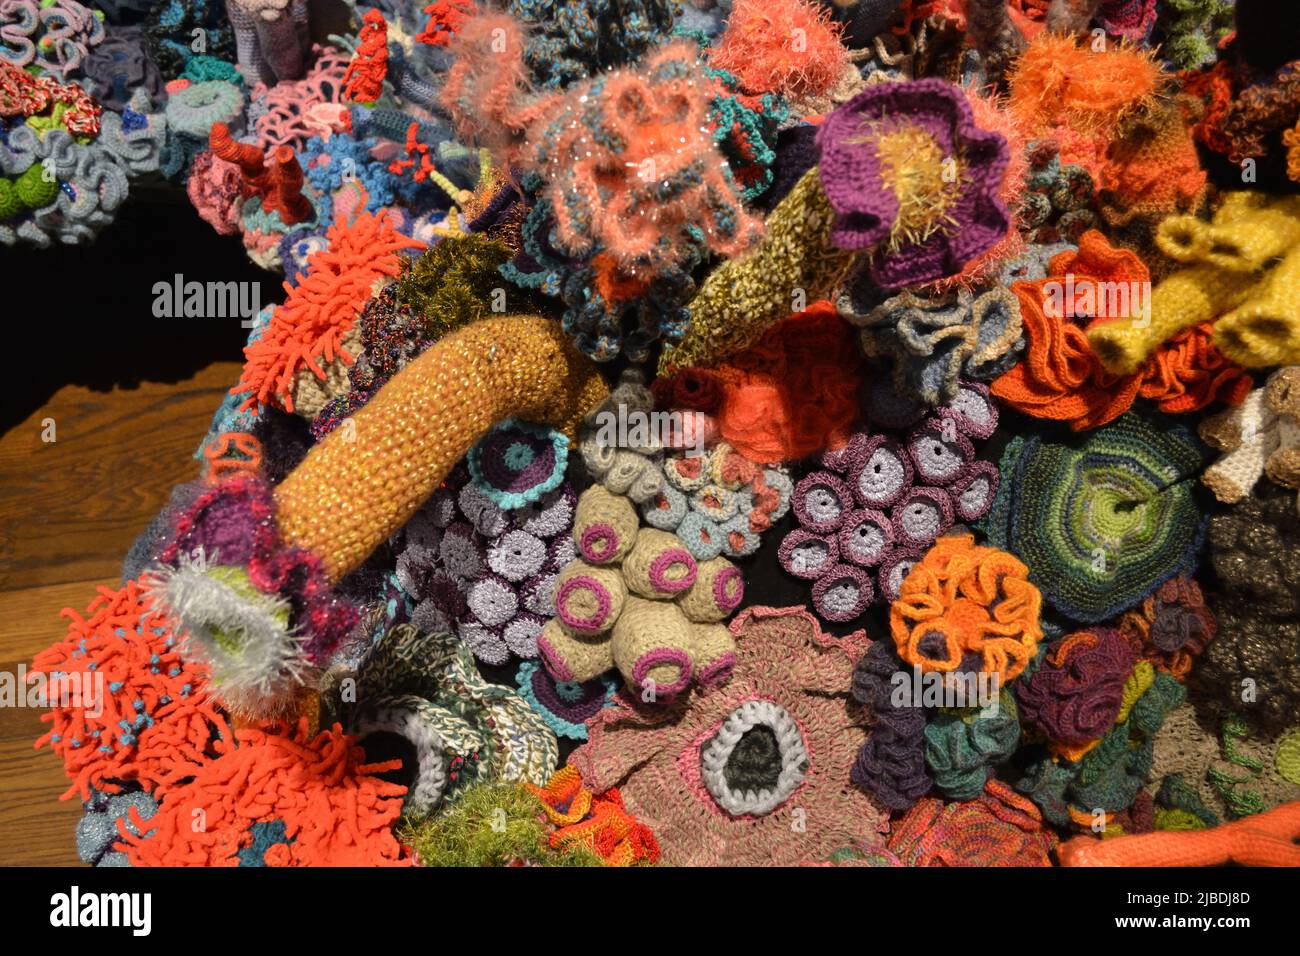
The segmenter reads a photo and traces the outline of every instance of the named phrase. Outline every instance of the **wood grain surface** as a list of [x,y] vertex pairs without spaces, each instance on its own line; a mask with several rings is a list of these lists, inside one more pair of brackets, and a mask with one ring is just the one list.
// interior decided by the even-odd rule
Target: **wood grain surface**
[[[43,405],[0,437],[0,670],[10,672],[67,633],[59,610],[70,606],[83,613],[99,585],[118,586],[122,560],[135,537],[162,507],[176,484],[198,477],[199,466],[192,456],[226,390],[239,378],[239,364],[217,361],[179,383],[150,382],[98,391],[78,384],[60,387]],[[77,865],[73,831],[82,812],[78,798],[58,799],[70,786],[59,760],[46,748],[36,752],[32,744],[46,730],[38,709],[0,708],[0,865]],[[42,440],[52,421],[55,441]]]

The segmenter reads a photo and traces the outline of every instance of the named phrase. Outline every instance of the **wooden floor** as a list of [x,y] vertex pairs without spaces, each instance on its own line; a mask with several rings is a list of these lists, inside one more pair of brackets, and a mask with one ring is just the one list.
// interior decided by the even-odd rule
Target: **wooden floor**
[[[75,384],[62,387],[42,407],[0,437],[0,670],[15,674],[18,665],[63,636],[67,629],[58,612],[66,606],[83,612],[100,584],[118,586],[121,562],[134,539],[166,502],[173,485],[198,477],[198,464],[191,457],[226,389],[238,379],[239,364],[218,361],[179,383],[143,382],[133,387],[99,391]],[[0,707],[0,865],[77,865],[73,833],[81,812],[78,799],[58,800],[68,786],[60,761],[47,749],[33,750],[33,742],[45,730],[38,710]],[[52,419],[55,442],[41,440]]]

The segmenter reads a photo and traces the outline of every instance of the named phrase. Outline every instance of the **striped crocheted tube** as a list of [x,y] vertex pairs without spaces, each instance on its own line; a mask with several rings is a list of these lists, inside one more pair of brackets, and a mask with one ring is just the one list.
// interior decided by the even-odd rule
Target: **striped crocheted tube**
[[670,375],[683,367],[712,365],[756,343],[769,327],[812,302],[826,298],[851,261],[853,253],[836,248],[829,239],[835,213],[822,190],[818,168],[810,169],[768,217],[765,237],[748,254],[723,263],[707,279],[689,305],[691,321],[681,341],[661,354],[659,375]]
[[494,424],[510,415],[555,427],[572,435],[582,417],[609,394],[594,364],[572,348],[557,323],[542,318],[516,316],[481,320],[441,340],[400,372],[346,423],[329,434],[275,490],[279,529],[286,543],[309,549],[321,557],[330,577],[337,581],[357,566],[387,537],[404,525],[473,444]]

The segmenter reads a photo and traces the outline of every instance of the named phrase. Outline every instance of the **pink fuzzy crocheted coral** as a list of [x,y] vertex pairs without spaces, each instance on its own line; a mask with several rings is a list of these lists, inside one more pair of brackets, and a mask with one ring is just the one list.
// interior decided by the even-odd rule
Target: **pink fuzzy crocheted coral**
[[848,691],[855,663],[870,643],[862,630],[842,638],[827,635],[806,609],[753,607],[739,614],[729,626],[738,643],[736,664],[730,681],[669,705],[645,706],[624,691],[589,724],[589,741],[569,758],[595,792],[618,788],[630,813],[657,834],[666,864],[681,865],[788,865],[828,858],[836,849],[850,844],[879,845],[886,824],[884,815],[863,792],[848,785],[849,771],[868,730],[850,707]]
[[316,61],[303,80],[282,82],[269,89],[260,83],[253,88],[250,101],[255,104],[261,101],[267,111],[256,120],[254,128],[259,146],[265,153],[281,145],[289,145],[300,150],[310,137],[322,134],[319,117],[311,109],[320,104],[344,104],[344,89],[343,78],[349,63],[348,56],[333,48],[316,48]]

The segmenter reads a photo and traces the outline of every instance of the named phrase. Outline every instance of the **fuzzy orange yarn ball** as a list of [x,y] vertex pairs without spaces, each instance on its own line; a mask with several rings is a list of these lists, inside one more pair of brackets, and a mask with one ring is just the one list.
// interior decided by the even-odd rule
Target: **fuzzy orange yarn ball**
[[830,20],[828,12],[804,0],[735,0],[726,29],[709,55],[710,65],[734,74],[746,92],[755,94],[771,92],[794,98],[825,94],[842,75],[848,62],[847,51],[840,41],[841,28]]

